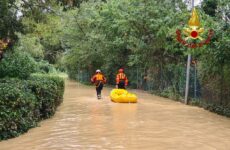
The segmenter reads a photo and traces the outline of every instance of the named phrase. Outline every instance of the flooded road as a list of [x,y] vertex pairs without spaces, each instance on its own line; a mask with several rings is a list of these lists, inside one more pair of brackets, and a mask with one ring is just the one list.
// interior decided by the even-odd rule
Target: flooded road
[[110,89],[103,89],[103,100],[97,100],[94,87],[90,87],[78,84],[74,82],[67,81],[63,104],[58,109],[54,117],[40,123],[40,127],[32,129],[27,133],[16,138],[0,142],[0,150],[92,150],[115,149],[136,150],[134,149],[149,150],[230,150],[230,119],[211,113],[200,108],[190,106],[186,106],[180,103],[138,91],[133,91],[139,96],[139,103],[135,104],[120,104],[111,102],[109,98]]

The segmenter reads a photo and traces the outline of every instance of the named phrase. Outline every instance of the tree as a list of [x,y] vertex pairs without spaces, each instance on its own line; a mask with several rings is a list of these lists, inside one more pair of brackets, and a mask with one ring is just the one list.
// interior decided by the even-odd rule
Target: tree
[[21,31],[22,25],[21,27],[20,21],[17,20],[17,11],[16,11],[14,6],[15,2],[15,0],[1,0],[0,3],[0,11],[1,9],[0,18],[0,39],[8,37],[8,38],[12,39],[16,39],[15,31],[16,32]]
[[[172,47],[179,46],[175,44],[174,36],[175,30],[179,23],[177,21],[183,21],[183,17],[179,11],[175,10],[178,9],[185,12],[186,8],[180,0],[171,2],[165,1],[153,1],[149,2],[145,1],[129,0],[121,0],[117,1],[111,0],[106,3],[100,2],[92,2],[84,3],[76,10],[67,11],[67,18],[71,18],[64,29],[66,44],[69,49],[66,54],[66,63],[69,64],[70,60],[75,60],[71,66],[76,66],[77,64],[83,69],[88,69],[93,65],[92,71],[98,67],[103,68],[108,74],[112,75],[118,67],[140,66],[149,67],[156,62],[160,62],[164,63],[172,59],[177,60],[179,56],[172,56],[175,54],[170,54],[171,52],[179,54],[179,52],[183,58],[183,52],[178,48],[173,51]],[[75,18],[68,17],[73,15]],[[171,44],[176,46],[167,46]],[[170,25],[173,28],[169,28]]]
[[215,16],[216,14],[217,6],[217,2],[218,4],[217,0],[204,0],[202,3],[202,8],[206,14],[210,15],[211,16]]

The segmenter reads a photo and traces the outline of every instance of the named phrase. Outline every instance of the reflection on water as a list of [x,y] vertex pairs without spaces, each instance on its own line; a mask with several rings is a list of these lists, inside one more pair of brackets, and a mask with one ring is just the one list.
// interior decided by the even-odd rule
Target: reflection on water
[[116,104],[112,107],[111,108],[111,113],[112,117],[111,124],[111,128],[115,130],[114,132],[119,135],[120,134],[125,135],[125,133],[127,130],[132,124],[135,120],[137,105],[138,104]]
[[103,90],[103,100],[96,100],[95,88],[85,86],[71,82],[67,82],[64,102],[58,110],[53,118],[42,122],[39,127],[32,129],[27,133],[17,138],[11,139],[6,141],[0,142],[0,150],[77,150],[81,149],[86,150],[118,149],[133,150],[137,149],[158,150],[166,150],[170,149],[181,150],[229,150],[230,144],[230,119],[213,114],[200,108],[188,106],[162,98],[137,91],[133,91],[139,96],[139,103],[135,104],[120,104],[111,102],[109,98],[109,89]]

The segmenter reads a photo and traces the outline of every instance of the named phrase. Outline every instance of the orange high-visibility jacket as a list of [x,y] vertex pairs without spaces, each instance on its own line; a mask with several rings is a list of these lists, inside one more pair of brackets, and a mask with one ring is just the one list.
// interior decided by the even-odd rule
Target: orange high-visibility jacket
[[128,84],[128,80],[127,76],[123,73],[118,73],[116,76],[116,84],[119,84],[120,81],[124,81],[125,82],[125,86],[129,85]]
[[103,81],[101,82],[106,83],[106,79],[104,75],[101,73],[97,73],[91,78],[91,82],[95,83],[99,81]]

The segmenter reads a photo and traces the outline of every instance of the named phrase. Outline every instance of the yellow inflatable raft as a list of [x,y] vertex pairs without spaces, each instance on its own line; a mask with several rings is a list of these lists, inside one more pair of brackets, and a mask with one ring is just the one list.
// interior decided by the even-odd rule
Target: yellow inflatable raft
[[137,101],[137,96],[134,94],[130,93],[129,94],[127,90],[121,89],[113,89],[110,94],[111,101],[118,103],[136,103]]

